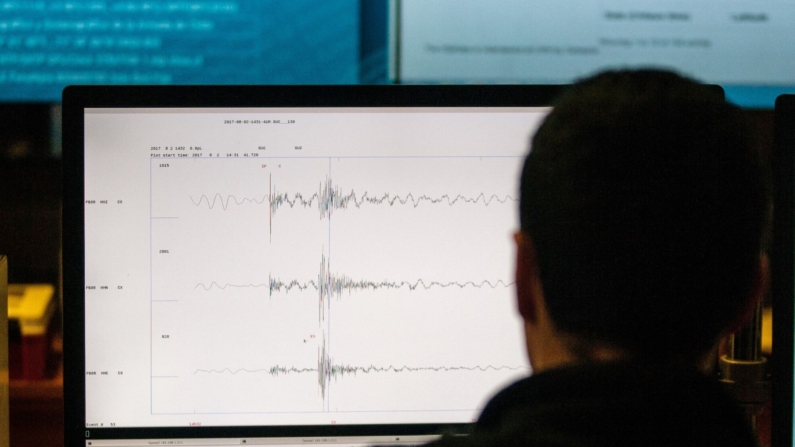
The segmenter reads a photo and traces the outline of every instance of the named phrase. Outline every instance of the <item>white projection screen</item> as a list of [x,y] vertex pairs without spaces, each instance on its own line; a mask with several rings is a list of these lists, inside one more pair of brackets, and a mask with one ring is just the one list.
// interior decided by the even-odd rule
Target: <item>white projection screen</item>
[[624,1],[620,0],[504,1],[497,3],[468,0],[402,0],[392,4],[392,78],[399,83],[567,83],[601,69],[644,66],[671,68],[705,82],[723,86],[728,99],[744,107],[772,108],[776,95],[795,91],[795,38],[792,27],[795,22],[795,0],[753,1]]

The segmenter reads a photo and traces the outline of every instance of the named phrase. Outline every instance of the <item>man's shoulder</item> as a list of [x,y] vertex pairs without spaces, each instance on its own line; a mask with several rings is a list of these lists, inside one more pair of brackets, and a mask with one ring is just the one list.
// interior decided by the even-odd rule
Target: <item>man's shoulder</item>
[[455,436],[443,437],[433,446],[507,446],[518,445],[551,446],[696,445],[750,447],[756,444],[752,433],[740,410],[714,380],[692,371],[650,371],[630,365],[606,365],[607,366],[569,368],[542,373],[515,383],[496,395],[485,408],[472,435],[464,437]]

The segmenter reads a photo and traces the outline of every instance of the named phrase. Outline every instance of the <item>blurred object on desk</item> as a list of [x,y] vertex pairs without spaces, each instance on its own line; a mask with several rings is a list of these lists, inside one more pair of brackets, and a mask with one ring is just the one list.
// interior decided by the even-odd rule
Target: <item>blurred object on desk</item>
[[62,338],[56,333],[53,338],[53,344],[49,349],[50,355],[44,380],[10,380],[10,436],[11,444],[15,447],[37,447],[41,446],[60,447],[64,445],[64,418],[62,351]]
[[768,356],[772,355],[773,333],[773,312],[772,307],[768,307],[763,310],[762,325],[762,344],[761,348],[764,355]]
[[[10,446],[9,429],[9,373],[8,350],[8,316],[7,312],[0,312],[0,447]],[[4,255],[0,255],[0,309],[7,309],[8,293],[8,258]]]
[[9,284],[8,289],[8,333],[9,370],[11,379],[40,380],[44,378],[50,351],[52,337],[51,324],[56,305],[54,298],[54,286],[46,284]]

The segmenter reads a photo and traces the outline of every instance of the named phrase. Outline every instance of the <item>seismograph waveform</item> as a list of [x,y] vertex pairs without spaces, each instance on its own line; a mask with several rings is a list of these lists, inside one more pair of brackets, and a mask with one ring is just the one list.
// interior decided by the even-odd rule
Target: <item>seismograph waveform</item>
[[269,294],[283,291],[287,293],[294,288],[301,290],[312,288],[318,291],[319,321],[324,321],[326,304],[331,298],[340,298],[344,292],[348,293],[369,290],[373,291],[378,290],[406,289],[410,291],[421,289],[428,290],[435,287],[442,288],[479,288],[488,287],[493,289],[501,286],[508,287],[513,284],[498,280],[494,282],[484,280],[478,283],[473,281],[458,282],[452,281],[448,282],[417,280],[413,282],[404,280],[396,281],[383,280],[377,281],[358,279],[354,279],[345,274],[340,275],[332,273],[329,260],[322,254],[317,280],[310,280],[303,283],[296,280],[284,281],[277,278],[269,277]]
[[214,281],[207,285],[201,283],[197,284],[194,289],[201,288],[207,291],[214,289],[218,289],[225,290],[228,288],[255,288],[266,287],[269,285],[267,284],[227,284],[229,283],[221,284]]
[[474,196],[467,196],[460,194],[445,194],[435,195],[407,193],[403,195],[386,192],[381,194],[371,194],[367,191],[360,194],[352,189],[346,193],[328,177],[319,183],[317,191],[310,194],[281,192],[272,182],[272,176],[269,176],[269,192],[260,196],[239,198],[234,195],[223,196],[219,193],[209,196],[203,194],[197,199],[190,195],[190,199],[195,207],[206,206],[211,210],[219,208],[226,212],[232,205],[240,206],[249,204],[260,205],[268,204],[269,210],[268,222],[270,236],[272,236],[274,215],[283,207],[317,208],[319,219],[330,218],[334,211],[348,209],[352,207],[361,208],[366,205],[410,206],[415,209],[424,204],[454,206],[464,204],[490,206],[494,204],[515,204],[519,200],[510,195],[499,196],[495,194],[488,195],[482,192]]
[[229,368],[217,369],[197,369],[193,374],[229,374],[236,375],[240,373],[267,373],[275,377],[291,374],[316,373],[319,392],[324,399],[331,381],[359,374],[432,372],[450,372],[463,371],[474,372],[529,371],[528,366],[496,366],[490,365],[482,366],[478,365],[472,366],[396,366],[392,365],[384,366],[369,365],[365,366],[359,366],[342,363],[336,363],[329,354],[324,335],[322,345],[318,349],[317,364],[313,367],[303,367],[276,365],[267,368],[253,369],[241,368],[233,370]]
[[193,288],[207,290],[218,289],[225,290],[229,288],[267,288],[270,296],[281,292],[288,293],[292,290],[304,291],[309,290],[314,290],[318,292],[318,322],[324,321],[327,304],[331,298],[340,299],[343,294],[364,291],[392,290],[401,289],[410,291],[453,288],[464,289],[468,288],[481,289],[485,288],[494,289],[511,287],[514,283],[501,280],[492,281],[488,280],[476,281],[427,281],[419,279],[413,281],[401,280],[392,281],[388,280],[377,281],[362,279],[355,279],[343,274],[339,275],[331,273],[330,263],[326,256],[322,254],[317,278],[302,282],[295,279],[287,281],[269,276],[268,283],[228,284],[229,283],[220,284],[214,281],[208,284],[200,283]]
[[248,198],[248,197],[240,199],[233,195],[228,195],[224,198],[220,193],[216,193],[211,199],[205,195],[200,196],[198,200],[194,199],[191,195],[190,199],[196,207],[206,203],[209,209],[214,209],[218,204],[225,212],[229,207],[231,202],[238,206],[249,203],[260,205],[264,203],[268,200],[268,196],[266,195],[259,199],[255,198]]
[[261,196],[239,198],[233,195],[224,196],[217,192],[212,198],[202,195],[197,199],[190,195],[191,202],[197,207],[203,205],[212,210],[217,206],[226,211],[232,203],[238,206],[247,204],[268,205],[272,216],[281,208],[288,207],[316,208],[321,219],[330,217],[335,210],[346,209],[351,207],[360,208],[365,205],[409,206],[416,208],[423,204],[441,204],[451,206],[459,204],[481,204],[488,207],[494,203],[504,204],[517,202],[517,199],[510,195],[500,196],[492,194],[481,193],[473,197],[460,194],[444,194],[433,196],[425,194],[417,195],[411,192],[402,195],[389,193],[377,194],[371,194],[367,191],[359,194],[352,190],[346,193],[328,177],[324,181],[319,183],[318,190],[311,194],[281,192],[271,183],[270,192]]
[[509,195],[502,197],[492,194],[488,196],[483,192],[474,197],[469,197],[459,194],[444,194],[436,196],[423,195],[416,195],[410,192],[403,195],[387,193],[371,195],[368,191],[358,194],[353,190],[346,193],[338,186],[333,184],[332,179],[327,177],[325,181],[320,183],[318,191],[308,196],[298,193],[292,194],[279,192],[276,188],[272,186],[270,197],[271,212],[275,214],[282,206],[311,208],[316,206],[321,219],[330,217],[335,210],[346,209],[352,206],[360,209],[364,205],[387,205],[391,207],[399,205],[407,205],[417,208],[423,203],[432,204],[444,204],[451,206],[458,204],[481,204],[488,206],[495,202],[502,204],[509,202],[513,203],[518,200]]

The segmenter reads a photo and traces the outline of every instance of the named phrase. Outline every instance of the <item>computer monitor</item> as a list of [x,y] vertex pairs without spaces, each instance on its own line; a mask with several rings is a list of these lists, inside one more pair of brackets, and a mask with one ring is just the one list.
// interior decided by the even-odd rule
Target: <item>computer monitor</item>
[[793,193],[793,172],[795,168],[795,94],[778,96],[775,107],[775,123],[774,158],[773,162],[775,195],[773,241],[771,245],[771,265],[772,269],[771,288],[773,308],[773,348],[772,437],[773,446],[781,447],[795,445],[793,438],[793,401],[795,397],[793,393],[793,360],[793,301],[795,301],[795,240],[793,236],[793,211],[795,197]]
[[422,443],[445,433],[466,433],[489,397],[511,381],[530,374],[520,322],[514,308],[512,232],[518,227],[517,178],[532,135],[562,87],[507,86],[69,87],[64,92],[64,322],[66,445],[180,445],[347,443]]

